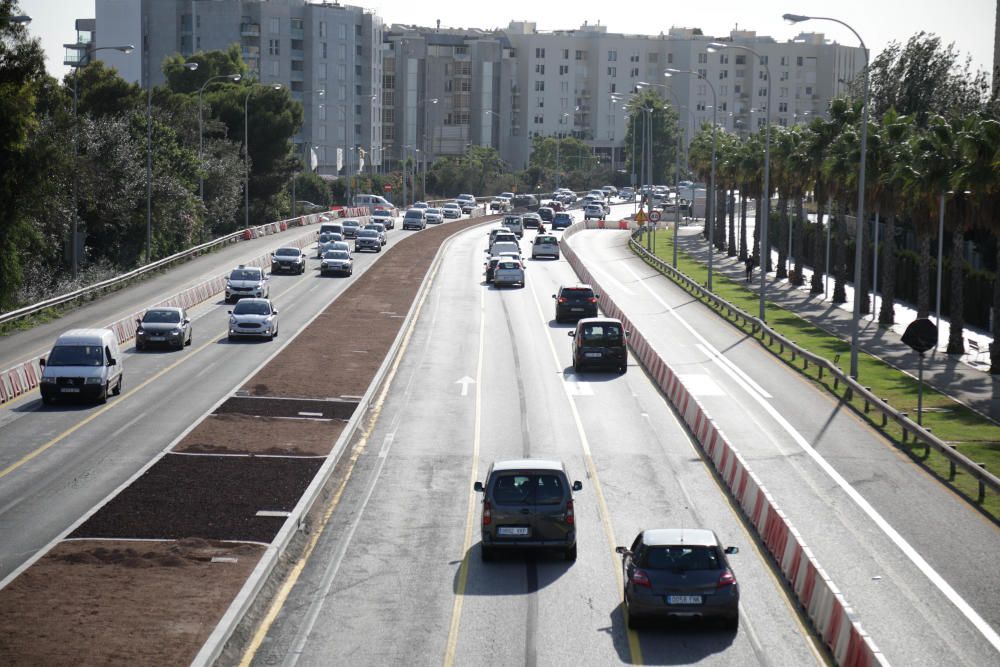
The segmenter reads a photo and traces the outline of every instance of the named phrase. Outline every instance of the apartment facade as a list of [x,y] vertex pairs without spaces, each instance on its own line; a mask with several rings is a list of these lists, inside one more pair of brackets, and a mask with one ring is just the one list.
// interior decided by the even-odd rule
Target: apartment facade
[[262,83],[282,83],[304,107],[304,125],[295,141],[302,155],[311,146],[317,157],[319,174],[334,174],[345,168],[352,173],[360,170],[363,156],[366,169],[381,165],[382,59],[383,25],[380,16],[364,8],[332,3],[312,4],[302,0],[96,0],[97,45],[134,43],[141,57],[105,51],[102,59],[119,70],[125,79],[145,85],[161,85],[165,79],[159,66],[165,58],[176,53],[189,56],[199,51],[224,50],[237,43],[252,77]]

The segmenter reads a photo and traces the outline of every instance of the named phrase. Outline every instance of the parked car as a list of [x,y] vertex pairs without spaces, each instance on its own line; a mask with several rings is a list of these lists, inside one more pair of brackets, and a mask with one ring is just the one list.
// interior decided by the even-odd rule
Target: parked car
[[385,246],[387,242],[387,236],[385,227],[380,223],[373,222],[365,225],[364,229],[370,230],[374,230],[379,233],[380,237],[381,245]]
[[566,212],[558,212],[554,214],[551,226],[552,231],[561,230],[567,228],[574,223],[570,214]]
[[353,219],[347,219],[342,222],[343,228],[343,234],[345,239],[351,239],[355,238],[358,231],[361,227],[360,221]]
[[375,230],[367,229],[362,229],[357,232],[354,247],[354,252],[360,252],[364,250],[380,252],[383,246],[381,234]]
[[193,335],[191,321],[184,308],[176,307],[155,307],[147,310],[141,319],[136,320],[137,325],[135,337],[135,349],[140,352],[150,346],[159,344],[180,349],[187,345],[191,345]]
[[513,199],[513,206],[516,208],[520,208],[532,211],[537,209],[539,205],[537,197],[531,194],[516,194]]
[[512,208],[511,199],[503,196],[497,196],[489,203],[489,209],[491,213],[504,213],[509,212]]
[[402,229],[406,230],[410,229],[421,230],[426,227],[426,220],[422,209],[411,208],[405,212],[402,224]]
[[422,201],[418,201],[413,203],[413,205],[409,208],[425,210],[430,208],[429,203]]
[[243,337],[260,337],[272,339],[278,335],[278,312],[269,299],[262,298],[241,299],[229,313],[230,317],[228,335],[230,341]]
[[225,302],[236,301],[244,297],[261,298],[267,298],[269,294],[269,282],[262,269],[258,267],[248,267],[240,265],[230,273],[225,289]]
[[460,219],[463,213],[461,206],[456,202],[447,202],[441,206],[441,210],[444,217],[448,219]]
[[371,221],[381,224],[387,229],[393,229],[395,225],[395,217],[390,210],[383,209],[374,210],[371,216]]
[[595,293],[591,285],[582,283],[560,286],[556,294],[551,295],[555,302],[555,322],[560,323],[567,320],[575,321],[585,317],[596,317],[598,313],[598,305],[599,295]]
[[532,259],[536,259],[540,257],[551,257],[558,260],[560,257],[560,250],[558,238],[551,234],[544,234],[540,233],[535,236],[532,246]]
[[475,481],[473,490],[483,494],[481,514],[481,557],[484,562],[492,560],[496,551],[508,549],[559,549],[567,560],[575,561],[577,557],[577,541],[573,493],[582,490],[582,482],[575,481],[570,484],[565,465],[561,461],[537,459],[521,459],[494,462],[490,465],[485,482]]
[[572,359],[574,371],[579,372],[587,368],[609,368],[623,374],[627,371],[627,355],[626,340],[629,334],[624,328],[621,321],[613,318],[592,317],[579,320],[574,331],[566,332],[573,339],[572,350]]
[[585,214],[584,216],[585,220],[595,219],[604,220],[607,214],[603,204],[597,203],[587,204],[585,208]]
[[119,395],[122,391],[124,363],[115,332],[109,329],[74,329],[65,332],[58,337],[49,355],[38,360],[42,371],[39,388],[43,404],[50,404],[56,399],[94,399],[103,404],[110,394]]
[[444,216],[442,212],[439,208],[428,208],[424,210],[426,222],[428,224],[439,224],[444,222]]
[[329,274],[350,276],[353,272],[353,260],[349,252],[342,250],[334,250],[324,254],[320,267],[320,271],[322,276]]
[[714,531],[695,528],[646,529],[636,537],[631,547],[617,546],[616,551],[621,555],[624,583],[624,602],[629,627],[634,628],[645,619],[678,617],[720,620],[728,629],[736,631],[739,621],[739,586],[726,556],[738,553],[737,546],[724,547]]
[[320,237],[324,234],[337,234],[344,235],[344,230],[343,225],[339,222],[322,222],[317,232]]
[[271,254],[271,274],[282,272],[304,274],[306,267],[306,254],[302,249],[292,246],[279,248]]

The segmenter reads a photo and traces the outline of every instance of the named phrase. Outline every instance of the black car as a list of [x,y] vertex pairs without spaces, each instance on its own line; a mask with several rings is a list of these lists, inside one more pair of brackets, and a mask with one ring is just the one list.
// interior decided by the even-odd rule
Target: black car
[[690,618],[719,620],[730,630],[737,630],[739,621],[739,587],[726,555],[738,553],[738,547],[723,547],[717,535],[712,530],[683,528],[645,530],[637,536],[630,549],[620,546],[615,549],[621,555],[624,580],[624,599],[628,626],[633,629],[644,619]]
[[579,373],[586,369],[601,369],[614,370],[623,375],[627,370],[628,358],[626,343],[629,334],[620,320],[605,317],[583,318],[578,322],[575,330],[566,333],[573,339],[572,348],[572,361],[574,372]]
[[593,288],[588,284],[577,284],[573,285],[561,286],[557,294],[551,295],[555,301],[555,321],[559,323],[566,321],[575,321],[581,318],[597,316],[598,312],[598,303],[599,295],[594,293]]
[[301,249],[294,247],[283,247],[278,249],[272,254],[271,261],[271,274],[284,272],[301,274],[305,272],[306,266],[306,255]]

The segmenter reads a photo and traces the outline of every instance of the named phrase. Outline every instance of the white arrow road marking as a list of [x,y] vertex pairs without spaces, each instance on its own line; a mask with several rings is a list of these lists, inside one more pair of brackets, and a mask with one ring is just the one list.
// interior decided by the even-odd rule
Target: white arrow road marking
[[589,383],[583,383],[579,382],[577,376],[571,372],[564,375],[564,384],[566,391],[569,396],[592,396],[594,393]]
[[462,385],[461,396],[468,396],[468,389],[470,384],[474,384],[475,380],[468,376],[464,376],[454,383]]

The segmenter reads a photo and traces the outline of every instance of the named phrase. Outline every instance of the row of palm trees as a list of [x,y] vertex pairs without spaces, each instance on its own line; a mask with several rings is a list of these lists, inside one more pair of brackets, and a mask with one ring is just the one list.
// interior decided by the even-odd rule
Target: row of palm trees
[[[895,238],[897,225],[909,225],[915,236],[919,259],[917,299],[918,318],[930,313],[931,240],[938,236],[939,216],[943,210],[945,228],[951,235],[951,273],[948,353],[964,353],[963,278],[965,239],[970,232],[981,230],[1000,238],[1000,121],[984,112],[951,117],[933,116],[919,126],[914,117],[890,111],[869,123],[866,165],[864,239],[873,220],[884,222],[884,240],[878,248],[882,302],[878,317],[880,325],[893,325],[897,274]],[[770,149],[772,213],[770,246],[776,246],[779,254],[775,274],[800,285],[804,283],[805,233],[792,234],[794,267],[788,267],[788,239],[790,215],[802,231],[811,225],[812,257],[822,257],[825,232],[822,214],[811,224],[804,211],[808,196],[821,214],[826,212],[834,247],[831,271],[835,279],[834,302],[845,303],[849,244],[853,239],[853,224],[848,225],[848,215],[855,213],[860,161],[861,104],[842,98],[833,101],[827,118],[816,117],[806,125],[772,127]],[[758,231],[763,185],[764,131],[743,137],[717,129],[715,235],[717,250],[745,260],[749,253],[760,262],[759,232],[748,249],[746,235],[747,203],[753,199]],[[711,170],[712,129],[706,125],[693,139],[688,156],[691,170],[707,183]],[[868,289],[854,289],[863,314],[870,314],[871,302]],[[814,265],[810,285],[812,293],[823,292],[822,272]],[[1000,314],[1000,270],[993,284],[993,312]],[[862,285],[871,285],[871,257],[865,251]],[[996,317],[992,328],[995,341],[1000,324]],[[1000,360],[993,358],[993,371],[1000,372]],[[738,207],[740,232],[737,236],[735,216]],[[763,269],[771,271],[770,253],[765,253],[769,265]],[[997,242],[997,263],[1000,267],[1000,246]]]

